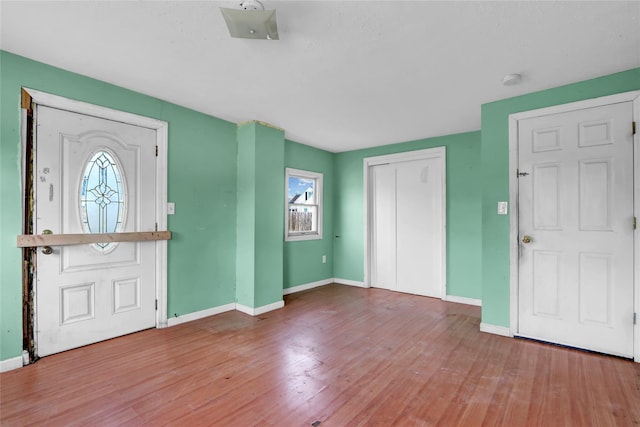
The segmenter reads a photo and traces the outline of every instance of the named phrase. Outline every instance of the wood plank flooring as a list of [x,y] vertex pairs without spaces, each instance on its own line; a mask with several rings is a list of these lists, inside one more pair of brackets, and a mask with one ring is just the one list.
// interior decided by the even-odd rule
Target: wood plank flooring
[[153,329],[44,358],[35,364],[0,375],[0,425],[5,426],[42,425],[86,426],[121,425],[310,426],[318,420],[321,426],[640,426],[640,365],[632,361],[479,332],[480,308],[375,289],[364,289],[339,285],[329,285],[285,297],[286,307],[254,318],[239,312],[230,312],[165,329]]

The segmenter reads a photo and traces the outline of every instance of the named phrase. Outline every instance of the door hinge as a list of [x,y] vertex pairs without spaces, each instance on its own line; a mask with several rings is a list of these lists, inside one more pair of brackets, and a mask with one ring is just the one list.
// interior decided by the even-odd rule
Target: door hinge
[[636,229],[637,225],[637,218],[635,217],[633,217],[632,223],[634,231]]
[[637,317],[636,313],[634,311],[633,316],[633,324],[636,325]]
[[158,231],[158,224],[156,221],[155,226],[155,231]]
[[524,172],[519,172],[519,169],[517,169],[516,174],[517,177],[524,176],[528,176],[529,174],[530,173]]
[[158,308],[158,301],[156,298],[155,303],[155,310],[159,309]]
[[158,157],[158,150],[159,152],[158,148],[158,145],[156,145],[155,148],[155,156]]
[[632,123],[632,135],[635,135],[636,133],[636,123],[634,120]]

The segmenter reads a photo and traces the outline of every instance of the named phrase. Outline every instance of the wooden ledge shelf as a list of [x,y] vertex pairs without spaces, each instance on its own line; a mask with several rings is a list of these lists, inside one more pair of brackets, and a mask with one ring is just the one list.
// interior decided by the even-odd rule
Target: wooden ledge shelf
[[148,241],[171,240],[171,231],[153,231],[151,232],[135,232],[113,233],[79,234],[54,234],[32,235],[21,235],[17,236],[17,247],[28,247],[61,246],[100,243],[119,242],[129,242]]

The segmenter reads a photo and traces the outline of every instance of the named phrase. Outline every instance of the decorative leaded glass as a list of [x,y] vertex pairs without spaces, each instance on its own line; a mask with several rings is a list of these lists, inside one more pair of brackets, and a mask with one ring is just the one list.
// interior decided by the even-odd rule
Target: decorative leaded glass
[[[123,228],[126,208],[125,204],[126,196],[121,170],[115,156],[106,151],[99,151],[92,156],[85,167],[80,188],[80,215],[83,231],[87,233],[109,233],[120,232]],[[95,243],[96,248],[104,252],[116,243]]]

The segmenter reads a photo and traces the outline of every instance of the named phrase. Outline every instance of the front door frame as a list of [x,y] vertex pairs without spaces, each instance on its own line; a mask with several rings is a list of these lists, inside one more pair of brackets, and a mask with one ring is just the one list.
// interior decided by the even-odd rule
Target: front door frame
[[[155,130],[157,151],[155,212],[157,224],[157,230],[167,230],[167,200],[168,128],[168,123],[163,121],[84,102],[74,100],[28,88],[23,88],[23,95],[30,97],[30,107],[34,110],[36,106],[45,106],[77,113]],[[167,326],[167,240],[158,240],[156,244],[156,273],[155,293],[157,302],[156,317],[156,328],[163,328]],[[26,166],[27,159],[26,152],[28,145],[27,140],[30,131],[28,127],[26,109],[23,104],[21,141],[23,155],[22,165],[23,175],[32,168]],[[23,200],[27,200],[24,193],[31,190],[26,184],[28,180],[26,176],[23,176]],[[34,271],[33,279],[23,277],[23,281],[32,280],[35,284],[35,275],[38,271]],[[32,202],[34,208],[37,202],[34,191]],[[32,207],[25,204],[23,208],[23,213]],[[29,295],[23,295],[24,303],[29,299]],[[23,267],[23,275],[28,274]],[[35,317],[35,310],[30,314]]]
[[[633,101],[633,119],[636,123],[640,123],[640,91],[632,91],[623,93],[564,104],[517,113],[509,114],[509,203],[511,207],[510,222],[510,335],[515,336],[519,334],[519,246],[518,223],[518,180],[517,176],[518,168],[518,122],[525,119],[591,108],[629,101]],[[634,149],[634,174],[633,178],[634,192],[634,216],[638,218],[640,210],[640,146],[640,136],[637,130],[633,137]],[[638,313],[640,306],[640,279],[637,274],[640,270],[640,241],[634,232],[634,312]],[[640,328],[636,322],[634,326],[634,360],[640,363]],[[629,132],[633,124],[629,122]]]

